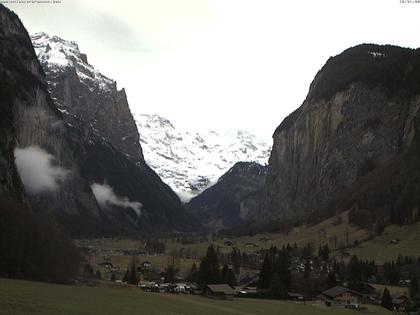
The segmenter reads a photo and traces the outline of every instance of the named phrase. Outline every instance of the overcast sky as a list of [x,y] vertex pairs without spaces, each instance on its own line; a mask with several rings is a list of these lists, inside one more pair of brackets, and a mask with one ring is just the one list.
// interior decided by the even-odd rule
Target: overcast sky
[[132,0],[107,1],[103,0],[62,0],[60,4],[8,4],[21,18],[30,33],[42,31],[78,42],[80,49],[88,55],[89,62],[104,74],[116,80],[119,88],[126,89],[131,110],[136,113],[157,113],[169,119],[178,127],[208,129],[219,129],[239,128],[249,130],[270,141],[272,133],[285,116],[301,105],[308,91],[310,82],[329,57],[337,54],[349,47],[362,43],[391,44],[415,48],[420,47],[420,28],[420,3],[402,3],[398,0],[310,0],[306,1],[256,0]]

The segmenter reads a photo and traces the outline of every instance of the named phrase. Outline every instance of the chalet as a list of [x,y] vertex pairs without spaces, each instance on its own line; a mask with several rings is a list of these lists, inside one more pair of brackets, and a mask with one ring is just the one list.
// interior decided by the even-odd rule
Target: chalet
[[227,284],[210,284],[205,287],[203,292],[204,296],[211,297],[211,298],[227,300],[232,300],[234,296],[235,293],[233,289]]
[[408,297],[404,296],[399,296],[399,297],[392,299],[392,303],[394,310],[398,311],[403,310],[410,304],[410,301]]
[[377,291],[375,287],[368,283],[363,283],[361,287],[360,292],[362,295],[362,303],[371,304],[379,304],[379,296]]
[[336,286],[325,291],[318,297],[324,302],[326,306],[331,307],[353,307],[358,308],[362,297],[362,294],[356,291],[340,286]]

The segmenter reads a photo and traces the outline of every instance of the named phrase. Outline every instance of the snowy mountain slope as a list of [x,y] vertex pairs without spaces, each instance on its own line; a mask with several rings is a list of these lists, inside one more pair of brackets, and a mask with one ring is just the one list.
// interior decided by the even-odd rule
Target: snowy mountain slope
[[169,120],[157,115],[134,114],[140,135],[140,140],[146,161],[173,190],[185,201],[198,194],[216,182],[218,178],[232,167],[237,161],[254,161],[265,165],[268,161],[270,150],[269,145],[260,139],[246,131],[240,130],[228,132],[218,132],[214,131],[200,132],[184,131],[173,126]]
[[47,72],[59,72],[68,67],[75,68],[77,74],[80,80],[89,86],[91,91],[96,87],[104,91],[110,91],[115,84],[115,81],[106,77],[89,64],[86,55],[80,52],[77,42],[72,41],[68,41],[56,36],[50,36],[46,33],[40,32],[31,36],[31,38],[34,48],[39,60]]

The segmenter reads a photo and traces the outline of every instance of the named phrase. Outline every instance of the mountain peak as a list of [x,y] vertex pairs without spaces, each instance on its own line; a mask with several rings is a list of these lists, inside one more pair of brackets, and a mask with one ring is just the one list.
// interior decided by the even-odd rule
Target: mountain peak
[[86,54],[80,52],[78,44],[76,42],[63,39],[55,35],[51,36],[44,32],[39,32],[30,36],[36,53],[40,62],[46,70],[54,73],[63,71],[69,67],[73,67],[80,81],[91,88],[99,87],[100,90],[105,91],[110,91],[114,85],[115,87],[115,81],[105,76],[98,71],[90,64],[88,62]]

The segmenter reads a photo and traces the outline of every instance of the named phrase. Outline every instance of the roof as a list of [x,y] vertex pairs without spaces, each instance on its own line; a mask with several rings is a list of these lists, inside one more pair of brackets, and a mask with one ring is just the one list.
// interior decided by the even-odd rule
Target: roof
[[398,299],[393,299],[392,302],[392,304],[398,305],[402,305],[403,304],[408,303],[408,300],[404,299],[396,298]]
[[210,284],[206,286],[208,289],[215,293],[222,293],[230,295],[234,295],[234,290],[227,284]]
[[347,292],[353,293],[353,294],[361,296],[361,295],[359,292],[352,290],[351,289],[339,286],[337,286],[332,288],[331,288],[321,293],[323,294],[323,295],[331,298],[335,298],[337,296]]

